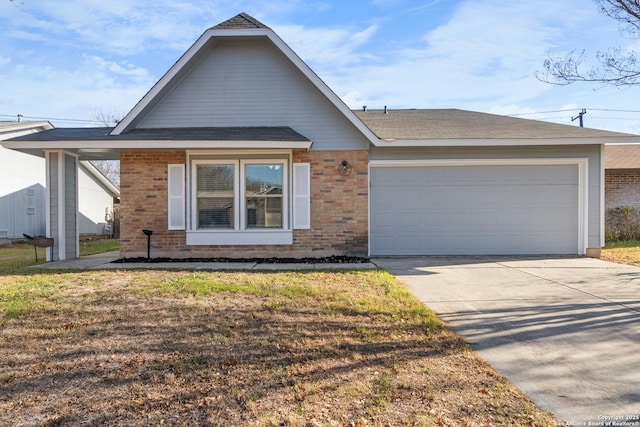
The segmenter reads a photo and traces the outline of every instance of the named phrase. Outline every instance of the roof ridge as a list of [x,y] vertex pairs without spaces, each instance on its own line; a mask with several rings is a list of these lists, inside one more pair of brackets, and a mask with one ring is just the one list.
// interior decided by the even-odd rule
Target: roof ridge
[[225,21],[218,24],[210,29],[269,29],[269,27],[265,25],[253,17],[246,13],[243,12]]

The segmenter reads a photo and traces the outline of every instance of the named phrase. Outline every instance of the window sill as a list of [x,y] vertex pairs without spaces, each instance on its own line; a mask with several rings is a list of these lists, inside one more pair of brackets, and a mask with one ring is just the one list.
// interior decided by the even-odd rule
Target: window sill
[[186,244],[189,245],[289,245],[293,244],[293,230],[279,230],[246,230],[242,231],[232,230],[217,230],[187,231],[186,236]]

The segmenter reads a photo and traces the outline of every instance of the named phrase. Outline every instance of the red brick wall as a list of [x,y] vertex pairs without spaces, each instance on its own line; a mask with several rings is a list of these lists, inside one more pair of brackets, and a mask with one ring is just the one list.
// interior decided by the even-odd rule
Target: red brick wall
[[640,169],[607,169],[605,172],[605,208],[607,209],[619,206],[633,206],[640,207]]
[[[306,162],[311,163],[311,230],[294,230],[293,245],[218,246],[187,246],[185,231],[168,231],[167,226],[167,164],[186,164],[186,153],[173,151],[121,151],[121,257],[133,257],[146,256],[146,237],[142,233],[142,229],[153,229],[151,257],[187,258],[192,257],[225,257],[238,258],[269,257],[320,257],[336,255],[366,256],[368,248],[368,151],[337,151],[295,152],[293,158],[293,163]],[[339,175],[338,167],[342,160],[347,160],[353,168],[348,176]]]
[[121,256],[126,257],[146,256],[146,237],[141,230],[146,229],[153,230],[151,256],[166,256],[167,249],[184,247],[185,241],[185,231],[168,231],[167,208],[167,164],[183,164],[187,161],[185,152],[143,151],[122,151],[120,157],[120,188],[121,192],[120,215],[120,244]]

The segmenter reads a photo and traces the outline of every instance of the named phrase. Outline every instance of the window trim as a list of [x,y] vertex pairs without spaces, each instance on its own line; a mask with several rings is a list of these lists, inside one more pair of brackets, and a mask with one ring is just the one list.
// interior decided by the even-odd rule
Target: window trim
[[[189,182],[190,193],[187,197],[187,208],[190,212],[188,225],[186,231],[186,245],[289,245],[293,244],[293,229],[291,223],[290,215],[292,200],[290,177],[291,158],[253,158],[249,156],[245,158],[215,159],[194,159],[188,158],[188,169],[187,178]],[[197,229],[197,166],[202,165],[234,165],[234,229]],[[246,228],[245,174],[245,166],[253,164],[281,164],[283,173],[282,206],[282,228]]]

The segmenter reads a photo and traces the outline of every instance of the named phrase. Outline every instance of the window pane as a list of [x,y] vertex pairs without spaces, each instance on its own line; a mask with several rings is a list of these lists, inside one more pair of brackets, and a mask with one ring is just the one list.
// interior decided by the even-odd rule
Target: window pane
[[209,193],[221,192],[225,193],[230,192],[232,193],[234,189],[234,165],[198,165],[197,170],[197,189],[198,193],[206,192]]
[[247,228],[282,228],[282,196],[272,196],[270,197],[250,197],[246,198],[246,216],[247,220],[246,225]]
[[234,165],[197,165],[197,229],[224,228],[234,228]]
[[247,197],[254,195],[282,195],[283,177],[283,168],[282,164],[271,164],[265,165],[262,164],[258,165],[245,165],[245,189]]
[[234,228],[233,197],[228,198],[222,197],[218,197],[214,198],[198,198],[198,229],[215,228]]

